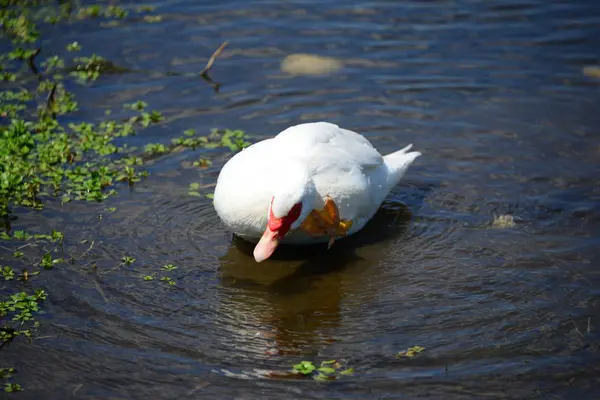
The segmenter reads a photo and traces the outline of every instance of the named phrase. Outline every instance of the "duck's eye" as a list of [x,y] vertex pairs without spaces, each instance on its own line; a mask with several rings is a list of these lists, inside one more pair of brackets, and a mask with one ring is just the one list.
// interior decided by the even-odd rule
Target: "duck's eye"
[[290,211],[287,216],[287,219],[289,219],[290,224],[294,222],[299,218],[302,211],[302,203],[298,203],[294,205]]

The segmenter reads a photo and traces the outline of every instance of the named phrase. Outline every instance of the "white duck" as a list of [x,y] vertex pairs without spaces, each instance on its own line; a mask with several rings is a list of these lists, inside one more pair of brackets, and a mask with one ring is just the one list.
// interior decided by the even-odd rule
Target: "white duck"
[[254,258],[259,263],[272,255],[279,243],[305,244],[328,241],[330,246],[336,238],[351,235],[361,230],[374,215],[392,188],[397,185],[407,169],[421,153],[416,151],[408,152],[412,145],[383,157],[362,135],[327,122],[317,122],[297,125],[286,129],[273,138],[256,143],[238,153],[225,164],[220,173],[214,195],[214,208],[226,227],[240,237],[255,243]]

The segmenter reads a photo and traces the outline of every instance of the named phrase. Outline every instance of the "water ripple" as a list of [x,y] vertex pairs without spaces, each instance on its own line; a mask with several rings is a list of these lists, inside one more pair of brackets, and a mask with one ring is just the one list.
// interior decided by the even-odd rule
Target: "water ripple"
[[[234,239],[219,222],[209,199],[188,196],[188,184],[197,181],[208,194],[229,154],[222,149],[169,154],[149,162],[150,178],[102,204],[51,202],[44,212],[20,212],[13,229],[64,230],[64,251],[75,259],[39,279],[49,293],[43,325],[34,344],[7,346],[4,358],[28,378],[24,398],[278,398],[509,398],[586,397],[597,392],[599,284],[597,241],[600,230],[597,127],[598,85],[581,71],[598,62],[598,4],[588,1],[503,0],[483,2],[420,1],[339,3],[306,1],[202,2],[167,0],[155,3],[162,20],[152,25],[130,17],[111,30],[92,21],[72,24],[45,44],[48,55],[77,36],[86,49],[132,70],[127,73],[102,77],[92,87],[76,88],[83,119],[100,119],[104,111],[141,98],[166,116],[165,122],[128,139],[131,146],[169,141],[191,127],[202,133],[214,128],[244,129],[256,140],[268,137],[297,122],[324,119],[364,133],[383,154],[413,143],[423,154],[362,234],[337,242],[329,252],[320,247],[282,250],[268,263],[254,264],[251,245]],[[330,385],[269,378],[268,371],[286,371],[300,360],[344,359],[357,373]],[[333,58],[343,67],[328,76],[293,76],[281,71],[282,59],[301,52]],[[231,41],[211,71],[211,77],[222,84],[218,92],[202,80],[178,74],[201,71],[212,52],[225,40]],[[395,354],[415,344],[427,349],[412,360],[397,358]],[[188,166],[200,156],[212,158],[213,166],[201,171]],[[492,223],[500,215],[513,215],[515,226],[500,228]],[[136,258],[131,265],[123,264],[123,256]]]

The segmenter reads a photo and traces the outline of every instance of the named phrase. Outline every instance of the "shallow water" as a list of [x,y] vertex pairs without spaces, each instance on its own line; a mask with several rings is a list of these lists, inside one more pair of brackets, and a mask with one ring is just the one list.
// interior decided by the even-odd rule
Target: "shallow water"
[[[256,265],[248,248],[223,229],[208,199],[188,196],[188,184],[198,182],[210,188],[230,154],[223,150],[186,151],[154,159],[148,179],[101,204],[52,202],[42,213],[19,209],[12,228],[44,232],[57,228],[65,233],[65,253],[86,256],[40,276],[35,283],[48,291],[40,332],[31,345],[22,339],[2,350],[2,361],[18,367],[23,399],[220,398],[336,398],[591,398],[599,392],[600,272],[600,144],[600,81],[583,75],[582,68],[600,61],[600,3],[584,0],[566,2],[537,0],[397,2],[365,2],[346,5],[336,1],[232,2],[164,1],[154,2],[164,21],[152,25],[130,17],[115,28],[103,27],[99,21],[74,24],[49,35],[48,54],[73,40],[132,72],[102,76],[91,88],[78,88],[82,119],[101,119],[105,110],[141,98],[166,115],[166,121],[127,140],[137,146],[152,142],[167,143],[188,127],[207,132],[212,128],[243,129],[257,141],[299,122],[324,119],[365,134],[383,154],[412,143],[422,154],[363,233],[335,244],[331,251],[290,249],[271,261]],[[317,360],[342,359],[356,370],[355,376],[324,384],[316,381],[267,378],[261,370],[285,371],[300,360]],[[283,58],[291,53],[309,53],[336,58],[343,68],[326,76],[291,76],[279,69]],[[226,39],[231,43],[214,65],[211,77],[222,85],[217,93],[202,79],[165,73],[201,71],[209,55]],[[397,359],[395,354],[415,344],[426,350],[413,359]],[[512,214],[517,224],[509,228],[493,227],[494,216]],[[151,273],[172,276],[177,286],[141,279]],[[214,165],[203,171],[189,165],[201,155],[212,158]],[[137,258],[132,266],[118,266],[125,254]],[[179,268],[168,275],[159,269],[170,262]]]

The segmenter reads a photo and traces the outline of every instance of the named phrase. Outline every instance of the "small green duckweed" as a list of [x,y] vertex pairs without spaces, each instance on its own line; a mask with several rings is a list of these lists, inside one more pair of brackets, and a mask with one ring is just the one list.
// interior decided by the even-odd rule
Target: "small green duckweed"
[[202,196],[200,192],[199,191],[201,187],[202,186],[198,183],[194,182],[194,183],[189,184],[188,191],[188,195],[193,196],[200,197]]
[[165,282],[170,285],[172,286],[176,285],[176,281],[171,278],[166,276],[160,278],[160,281]]
[[293,372],[313,379],[319,381],[323,381],[336,380],[343,376],[354,375],[354,369],[345,367],[343,364],[336,360],[330,360],[326,361],[322,361],[319,367],[315,366],[311,361],[303,361],[291,367]]
[[15,392],[22,391],[21,385],[14,383],[10,382],[13,376],[16,372],[15,368],[0,368],[0,380],[4,382],[3,387],[4,392]]
[[412,358],[419,354],[420,353],[425,350],[425,348],[421,346],[413,346],[403,351],[400,351],[397,355],[398,358]]
[[15,276],[15,273],[13,269],[9,266],[6,266],[2,267],[2,273],[5,281],[6,280],[13,280]]
[[132,265],[136,260],[135,258],[128,256],[123,256],[121,260],[122,260],[123,264],[127,265],[128,266]]
[[191,183],[188,188],[188,195],[198,197],[204,197],[211,199],[215,198],[213,193],[204,193],[204,195],[199,191],[203,187],[198,183]]
[[61,258],[53,258],[52,254],[50,253],[45,253],[40,262],[40,266],[44,268],[45,269],[51,269],[56,265],[65,261]]
[[212,161],[211,161],[208,159],[204,158],[200,158],[199,160],[193,162],[193,166],[199,167],[202,168],[206,168],[212,165]]
[[170,286],[174,286],[178,283],[171,277],[163,274],[166,273],[172,272],[178,269],[178,267],[172,264],[166,264],[160,268],[161,276],[157,278],[158,273],[157,272],[144,275],[141,277],[145,281],[154,281],[158,279],[158,281],[166,283]]

